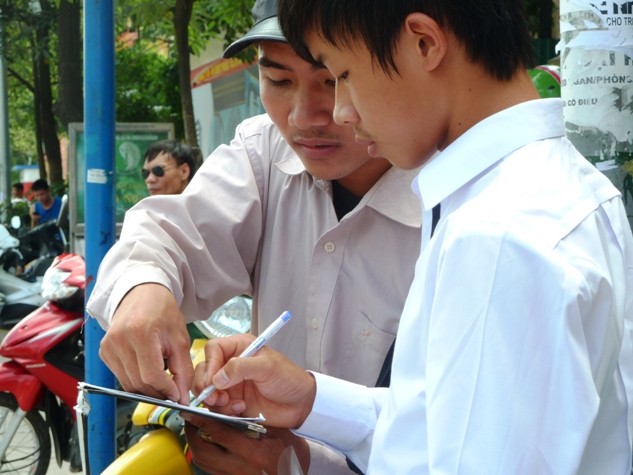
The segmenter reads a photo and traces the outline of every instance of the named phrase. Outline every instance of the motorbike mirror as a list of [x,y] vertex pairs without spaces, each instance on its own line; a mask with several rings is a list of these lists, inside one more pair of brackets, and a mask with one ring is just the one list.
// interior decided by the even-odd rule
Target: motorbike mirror
[[61,197],[62,202],[57,220],[57,224],[59,227],[63,227],[65,223],[65,222],[68,218],[68,196],[69,195],[65,194]]
[[12,228],[17,230],[18,229],[21,227],[22,223],[21,217],[16,215],[11,218],[10,223]]
[[64,194],[61,198],[62,203],[60,209],[56,222],[57,227],[59,231],[64,248],[66,248],[68,244],[66,236],[68,232],[68,205],[69,207],[68,199],[68,195]]

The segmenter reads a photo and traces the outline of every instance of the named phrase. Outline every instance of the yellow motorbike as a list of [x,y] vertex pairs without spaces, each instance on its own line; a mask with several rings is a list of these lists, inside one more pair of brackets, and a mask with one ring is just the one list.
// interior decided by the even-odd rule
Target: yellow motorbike
[[[137,442],[115,459],[106,469],[101,475],[145,475],[150,473],[154,475],[194,475],[201,473],[192,465],[184,434],[184,421],[176,410],[141,402],[136,407],[132,416],[132,425],[139,427],[151,428]],[[208,320],[192,323],[188,327],[192,342],[190,352],[194,366],[204,360],[204,346],[208,339],[218,337],[247,332],[250,327],[251,303],[250,298],[241,296],[230,300],[214,312]]]

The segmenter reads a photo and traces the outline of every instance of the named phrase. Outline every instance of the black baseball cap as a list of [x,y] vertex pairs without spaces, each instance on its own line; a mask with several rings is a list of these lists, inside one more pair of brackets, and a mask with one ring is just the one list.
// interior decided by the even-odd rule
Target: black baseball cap
[[230,58],[250,45],[254,42],[261,41],[273,41],[286,42],[279,25],[277,17],[276,0],[257,0],[254,5],[252,12],[255,22],[254,26],[241,38],[233,42],[223,53],[223,58]]

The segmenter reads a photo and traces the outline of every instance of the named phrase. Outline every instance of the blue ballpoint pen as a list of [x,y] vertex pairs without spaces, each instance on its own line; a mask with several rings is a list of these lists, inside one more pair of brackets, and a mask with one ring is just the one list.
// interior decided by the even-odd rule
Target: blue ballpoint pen
[[[266,344],[268,340],[282,328],[292,317],[292,313],[288,311],[284,311],[281,315],[266,328],[239,356],[240,358],[245,357],[249,357],[256,353],[260,348]],[[202,390],[198,397],[192,400],[190,404],[191,407],[196,407],[211,394],[216,390],[215,385],[210,385]]]

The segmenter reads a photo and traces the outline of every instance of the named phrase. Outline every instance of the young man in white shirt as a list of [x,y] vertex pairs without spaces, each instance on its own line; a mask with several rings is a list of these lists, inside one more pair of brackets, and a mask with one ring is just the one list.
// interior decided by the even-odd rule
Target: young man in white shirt
[[[367,385],[374,385],[386,354],[393,341],[419,249],[421,214],[419,203],[409,187],[416,172],[396,169],[386,160],[369,156],[365,146],[355,143],[353,129],[333,123],[334,79],[324,67],[299,58],[286,42],[276,22],[275,1],[259,0],[253,9],[258,23],[227,54],[256,42],[259,49],[260,93],[267,114],[243,121],[230,144],[218,148],[207,159],[181,195],[148,197],[126,214],[121,237],[103,260],[87,309],[107,330],[99,353],[126,389],[188,403],[193,371],[185,322],[207,317],[217,307],[236,294],[253,295],[252,332],[256,334],[285,310],[293,311],[294,318],[272,344],[302,366]],[[305,441],[287,431],[262,440],[231,443],[231,433],[221,425],[211,430],[217,444],[205,444],[203,452],[216,467],[204,463],[205,470],[216,473],[276,467],[282,448],[293,443],[298,453],[307,449]],[[310,446],[310,473],[349,473],[345,459],[314,444]],[[173,379],[162,370],[165,357]]]
[[[206,400],[232,413],[263,414],[270,426],[297,428],[299,433],[325,442],[349,456],[361,472],[380,474],[537,474],[630,474],[633,425],[633,346],[630,333],[633,316],[633,236],[618,190],[566,140],[560,99],[540,100],[525,70],[531,60],[531,40],[524,21],[520,0],[463,1],[449,0],[394,1],[366,0],[279,0],[279,21],[290,43],[305,56],[323,63],[337,79],[335,121],[353,126],[358,140],[367,145],[370,155],[387,157],[394,165],[408,169],[423,165],[413,186],[424,208],[422,249],[398,331],[390,388],[370,388],[303,370],[268,348],[250,358],[234,358],[250,340],[244,336],[207,344],[207,363],[196,370],[195,392],[213,381],[220,390]],[[192,422],[204,430],[204,421],[193,417]]]

